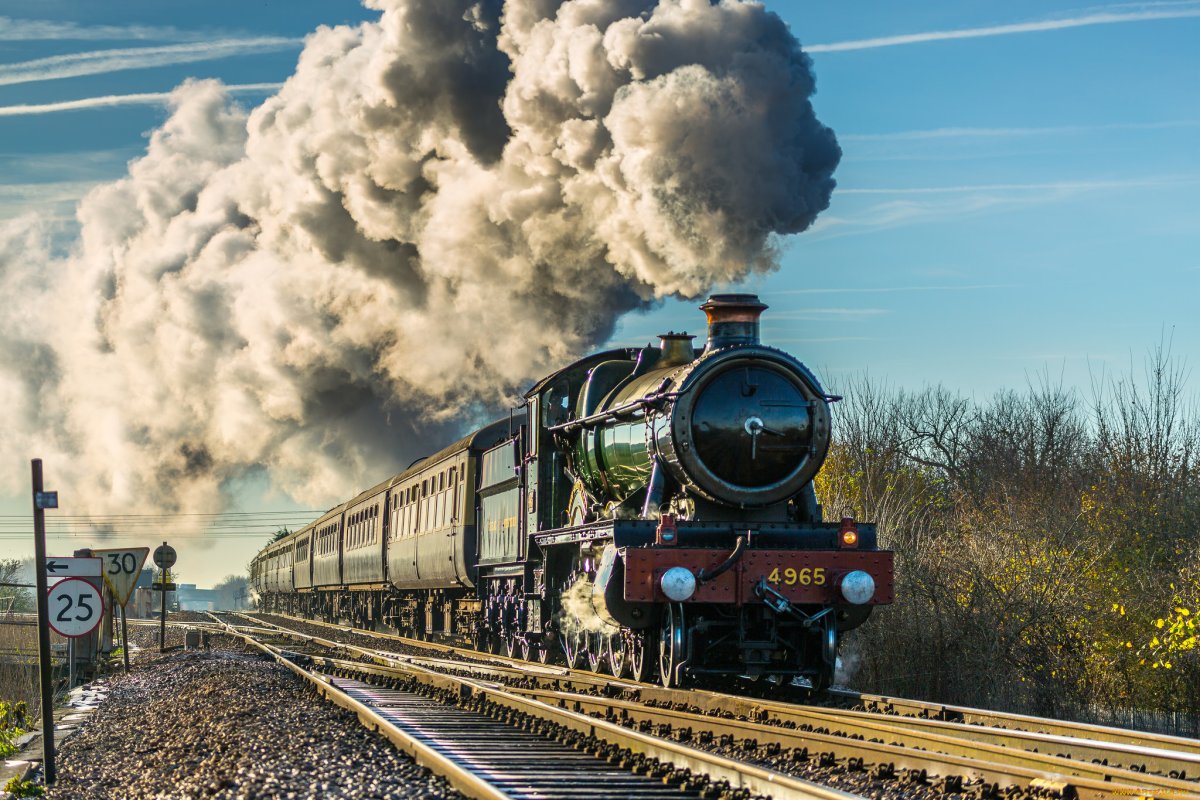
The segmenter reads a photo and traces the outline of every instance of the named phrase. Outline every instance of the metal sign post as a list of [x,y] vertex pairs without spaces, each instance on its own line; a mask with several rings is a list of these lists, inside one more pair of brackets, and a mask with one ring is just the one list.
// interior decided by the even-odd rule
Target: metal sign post
[[37,594],[38,627],[41,692],[41,709],[43,756],[45,784],[50,787],[56,782],[52,672],[50,657],[50,639],[46,561],[45,532],[45,508],[57,508],[57,493],[43,492],[42,460],[34,458],[31,463]]
[[126,610],[124,605],[120,605],[120,609],[122,636],[122,650],[125,674],[128,674],[130,670],[129,647],[128,636],[128,626],[126,616]]
[[167,570],[176,563],[176,551],[164,541],[162,545],[154,550],[153,560],[161,570],[159,584],[161,601],[160,624],[160,653],[165,652],[165,629],[167,613]]
[[166,572],[165,568],[160,571],[160,636],[159,653],[165,653],[165,636],[167,609],[166,588]]

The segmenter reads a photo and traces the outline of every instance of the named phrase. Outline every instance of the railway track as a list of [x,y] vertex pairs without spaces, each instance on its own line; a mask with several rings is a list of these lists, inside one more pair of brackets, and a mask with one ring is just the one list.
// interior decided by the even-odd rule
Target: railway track
[[332,658],[325,653],[340,652],[374,660],[379,657],[365,650],[324,639],[258,626],[233,626],[221,622],[225,632],[243,639],[309,682],[330,701],[354,711],[365,725],[374,728],[420,763],[446,778],[457,789],[472,798],[635,798],[695,797],[722,800],[747,800],[754,797],[793,798],[797,800],[848,800],[851,795],[656,737],[507,691],[494,682],[444,673],[413,662],[398,667]]
[[[322,624],[333,638],[339,630],[366,637],[377,646],[362,647],[293,634],[326,647],[339,647],[358,662],[328,658],[328,666],[347,675],[374,669],[377,680],[414,670],[450,676],[479,685],[501,687],[514,697],[587,716],[679,744],[725,754],[775,770],[790,771],[816,763],[907,786],[911,791],[930,785],[942,792],[1001,797],[1024,791],[1032,795],[1090,798],[1145,796],[1181,798],[1200,797],[1200,744],[1192,740],[877,697],[841,692],[838,701],[858,708],[829,708],[697,690],[669,689],[556,666],[536,664],[459,648]],[[402,647],[408,654],[390,652]]]

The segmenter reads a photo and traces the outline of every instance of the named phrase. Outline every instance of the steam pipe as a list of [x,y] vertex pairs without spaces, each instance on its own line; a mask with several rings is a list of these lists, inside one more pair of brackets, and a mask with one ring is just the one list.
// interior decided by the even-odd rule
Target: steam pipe
[[730,569],[740,560],[744,553],[748,538],[744,535],[740,535],[737,540],[735,547],[725,561],[712,570],[705,569],[701,569],[697,576],[698,583],[704,583],[712,580],[718,577]]
[[647,488],[647,492],[641,515],[642,519],[652,519],[658,516],[658,509],[662,502],[665,483],[664,469],[659,459],[655,456]]

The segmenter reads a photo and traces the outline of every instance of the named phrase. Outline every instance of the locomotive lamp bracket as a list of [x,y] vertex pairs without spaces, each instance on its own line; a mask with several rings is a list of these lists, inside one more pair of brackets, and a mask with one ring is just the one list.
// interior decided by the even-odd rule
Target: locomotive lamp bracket
[[834,606],[829,606],[815,614],[809,615],[797,608],[783,595],[768,584],[765,578],[761,578],[754,586],[755,594],[773,611],[778,615],[789,614],[801,620],[803,626],[807,629],[815,628],[822,619],[834,611]]

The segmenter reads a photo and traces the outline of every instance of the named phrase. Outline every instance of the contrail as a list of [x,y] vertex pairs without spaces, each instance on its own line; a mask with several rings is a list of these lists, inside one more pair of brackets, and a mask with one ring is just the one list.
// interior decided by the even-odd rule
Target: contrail
[[1088,26],[1200,17],[1200,9],[1185,9],[1123,13],[1109,12],[1097,13],[1071,18],[952,30],[945,30],[804,46],[808,53],[821,53],[863,50],[949,40],[979,38],[1058,30]]
[[72,22],[48,20],[22,19],[0,16],[0,41],[77,40],[110,40],[153,39],[167,41],[193,41],[210,38],[213,33],[187,32],[171,26],[117,25],[82,25]]
[[[42,114],[133,105],[166,105],[172,96],[172,92],[156,92],[100,96],[46,104],[26,105],[0,106],[0,117]],[[226,86],[227,91],[233,93],[274,92],[282,87],[283,83],[257,83]]]
[[245,39],[232,39],[154,47],[114,49],[61,55],[9,64],[0,65],[0,86],[58,79],[195,62],[301,47],[303,40],[298,38],[276,37],[258,37]]

